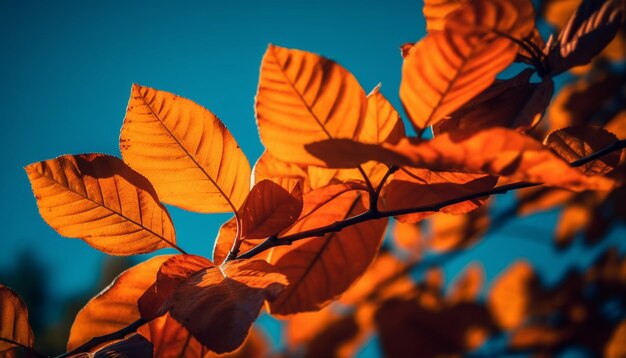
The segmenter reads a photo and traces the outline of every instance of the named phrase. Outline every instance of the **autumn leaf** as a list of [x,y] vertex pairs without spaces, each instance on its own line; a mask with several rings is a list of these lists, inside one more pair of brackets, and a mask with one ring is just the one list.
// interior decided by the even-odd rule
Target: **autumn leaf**
[[430,33],[415,45],[406,57],[402,69],[402,80],[400,88],[400,97],[411,122],[419,133],[425,128],[440,121],[491,85],[497,74],[512,63],[517,53],[517,45],[505,38],[495,38],[484,42],[480,36],[460,35],[450,30],[446,29],[439,32]]
[[235,141],[231,134],[217,116],[194,102],[170,93],[134,84],[120,136],[120,148],[124,161],[151,181],[163,202],[189,210],[208,213],[217,212],[236,212],[245,199],[249,190],[250,176],[250,167],[246,157]]
[[623,357],[626,353],[626,344],[623,342],[626,342],[626,320],[622,320],[613,333],[610,339],[607,343],[604,351],[605,357],[610,358],[616,358]]
[[625,11],[623,0],[608,0],[604,2],[583,1],[561,30],[556,40],[552,39],[548,40],[547,49],[547,63],[549,67],[550,74],[554,76],[573,67],[586,64],[609,44],[617,33],[623,20]]
[[254,185],[239,211],[242,222],[241,228],[242,230],[241,239],[259,239],[268,237],[279,233],[291,225],[298,219],[303,207],[302,191],[299,184],[290,192],[284,189],[280,186],[269,180],[264,180]]
[[472,0],[449,15],[446,20],[446,27],[458,34],[474,35],[478,33],[493,36],[501,36],[505,35],[512,38],[521,39],[529,36],[535,27],[533,2],[530,0]]
[[256,318],[265,300],[274,300],[288,283],[284,275],[270,264],[262,260],[240,260],[230,261],[220,266],[213,265],[209,260],[193,255],[176,255],[163,264],[158,272],[156,284],[139,299],[139,307],[143,318],[152,319],[156,316],[167,313],[186,328],[193,337],[209,349],[217,353],[231,352],[241,345],[247,335],[251,325]]
[[[549,147],[562,158],[568,162],[574,162],[589,155],[594,152],[599,151],[617,142],[618,138],[612,133],[602,128],[595,126],[578,126],[564,128],[551,133],[545,140],[545,145]],[[613,171],[620,161],[620,152],[616,151],[603,156],[597,160],[590,162],[579,167],[584,174],[591,175],[604,175]]]
[[17,345],[4,340],[4,339],[12,341],[26,347],[32,347],[34,344],[34,336],[29,323],[27,307],[16,293],[12,289],[0,284],[0,356],[7,354],[12,354],[11,350],[19,346]]
[[267,344],[259,331],[253,327],[241,347],[232,352],[221,355],[219,355],[211,351],[198,342],[185,328],[168,314],[166,314],[158,318],[149,322],[138,329],[138,333],[145,337],[154,345],[154,352],[153,357],[158,358],[176,358],[180,357],[193,358],[208,358],[221,357],[225,358],[246,357],[257,357],[264,356],[267,352]]
[[[382,210],[389,211],[407,209],[417,207],[427,207],[456,198],[487,191],[495,186],[497,178],[492,176],[480,174],[470,174],[459,172],[436,172],[425,169],[409,168],[402,168],[393,177],[382,194]],[[487,197],[462,202],[442,208],[441,212],[452,214],[465,214],[483,205]],[[408,223],[415,223],[435,212],[421,212],[397,216],[396,219]]]
[[349,167],[370,160],[376,160],[390,165],[394,165],[429,169],[435,171],[462,171],[470,173],[483,173],[552,186],[562,187],[579,191],[585,189],[606,190],[612,188],[614,184],[612,180],[600,176],[590,177],[585,175],[554,154],[551,150],[532,138],[514,131],[502,128],[491,128],[474,134],[454,133],[444,133],[429,141],[424,140],[404,139],[396,145],[383,144],[382,146],[369,145],[347,140],[328,140],[308,145],[307,149],[317,156],[324,159],[328,167]]
[[173,255],[164,255],[152,258],[129,269],[120,274],[113,282],[98,295],[88,302],[77,315],[72,326],[68,342],[68,350],[72,350],[93,338],[117,331],[138,320],[140,316],[137,306],[137,300],[156,280],[157,272],[162,263]]
[[269,45],[262,61],[258,92],[256,98],[256,109],[257,123],[262,142],[271,154],[283,161],[298,164],[317,165],[324,164],[320,160],[310,155],[304,148],[305,144],[329,138],[353,138],[361,126],[367,107],[367,102],[365,93],[353,75],[335,62],[312,53]]
[[[214,244],[213,255],[213,262],[216,264],[222,264],[228,256],[233,245],[234,240],[236,239],[237,229],[236,217],[233,217],[223,224],[220,228]],[[245,252],[255,247],[258,243],[258,241],[242,240],[240,246],[240,253]],[[260,259],[265,259],[270,251],[265,251],[254,257]]]
[[495,281],[488,295],[487,304],[490,310],[499,326],[505,329],[511,329],[517,327],[524,322],[529,311],[529,307],[533,301],[533,296],[536,283],[536,277],[532,267],[526,261],[518,261],[513,264],[499,277]]
[[[405,136],[404,126],[398,113],[388,100],[380,93],[380,83],[367,95],[367,110],[365,119],[357,134],[356,140],[363,143],[379,144],[386,143],[396,143]],[[366,175],[373,187],[377,187],[384,176],[388,169],[386,165],[372,161],[361,164],[361,168],[334,169],[312,166],[308,166],[308,172],[312,188],[315,189],[321,188],[334,182],[363,181],[363,173]]]
[[393,223],[391,236],[394,240],[394,243],[399,247],[409,252],[413,256],[420,257],[425,250],[425,245],[423,241],[421,229],[419,225],[397,221]]
[[554,89],[554,85],[551,79],[547,78],[540,83],[530,83],[530,77],[534,71],[527,70],[508,80],[497,80],[488,88],[469,102],[454,112],[450,114],[450,118],[432,127],[435,135],[444,132],[461,131],[465,133],[476,132],[493,127],[502,127],[526,131],[533,127],[541,118],[551,99]]
[[285,162],[277,158],[268,152],[266,150],[257,161],[253,169],[253,181],[255,184],[265,180],[271,180],[285,189],[291,191],[297,181],[300,183],[303,193],[305,193],[311,190],[310,180],[309,179],[306,166]]
[[452,285],[446,299],[452,303],[469,302],[476,301],[479,296],[485,280],[483,268],[479,263],[472,263],[467,266]]
[[160,204],[156,192],[148,181],[117,158],[102,154],[84,154],[82,155],[66,155],[53,159],[28,165],[25,169],[30,180],[40,213],[44,220],[62,236],[82,239],[94,248],[112,255],[130,255],[151,252],[161,248],[174,247],[176,241],[174,228],[170,217],[164,206]]
[[[387,221],[385,218],[365,222],[347,227],[340,231],[328,233],[323,237],[297,241],[287,247],[275,247],[270,255],[270,261],[287,276],[290,284],[270,305],[270,313],[280,315],[286,315],[301,312],[318,310],[342,293],[363,273],[375,256],[382,240]],[[329,201],[323,200],[324,205],[307,204],[305,195],[305,214],[286,234],[300,232],[332,223],[365,212],[360,193],[353,191],[346,191]],[[313,211],[308,211],[307,207],[315,207]]]
[[443,30],[445,26],[447,16],[467,3],[467,0],[424,0],[423,13],[426,23],[426,28],[428,32]]
[[470,246],[482,237],[489,227],[490,222],[488,213],[487,206],[483,206],[465,215],[459,215],[437,214],[430,218],[431,236],[429,241],[429,245],[432,250],[440,252],[446,252],[459,249]]

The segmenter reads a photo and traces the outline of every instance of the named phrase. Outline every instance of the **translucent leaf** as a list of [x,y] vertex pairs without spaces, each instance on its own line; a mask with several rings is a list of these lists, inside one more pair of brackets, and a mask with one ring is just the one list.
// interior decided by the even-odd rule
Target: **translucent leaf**
[[[27,307],[17,294],[12,289],[0,284],[0,338],[11,340],[27,347],[32,347],[34,343],[34,336],[29,323]],[[2,356],[12,349],[18,347],[14,344],[0,340],[0,356]]]
[[67,155],[30,165],[25,168],[30,180],[36,198],[40,213],[44,220],[62,236],[82,239],[98,250],[114,255],[130,255],[151,252],[158,249],[173,246],[176,240],[174,228],[170,217],[164,206],[160,204],[151,183],[117,158],[102,154],[85,154],[83,155]]

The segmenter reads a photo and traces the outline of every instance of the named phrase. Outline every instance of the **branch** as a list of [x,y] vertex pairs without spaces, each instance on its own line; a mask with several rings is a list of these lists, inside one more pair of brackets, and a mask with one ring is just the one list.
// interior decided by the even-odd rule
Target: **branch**
[[32,347],[30,347],[18,342],[7,338],[1,337],[0,336],[0,341],[4,341],[5,342],[17,346],[9,349],[17,348],[21,348],[31,352],[37,356],[40,357],[45,357],[47,358],[48,356],[41,353],[36,350]]
[[[279,246],[290,245],[294,242],[300,240],[313,237],[322,237],[329,233],[341,231],[343,228],[361,223],[366,221],[401,215],[424,212],[437,212],[445,207],[469,200],[477,199],[499,194],[504,194],[512,190],[515,190],[542,185],[543,183],[518,182],[495,187],[489,190],[451,199],[440,203],[410,208],[386,211],[379,211],[375,208],[353,217],[324,226],[281,237],[275,235],[268,238],[255,247],[244,253],[236,257],[236,259],[249,259],[273,247]],[[626,140],[620,140],[615,143],[599,151],[571,163],[570,166],[575,167],[580,166],[597,159],[602,156],[621,149],[626,148]]]
[[71,356],[75,354],[89,351],[95,347],[102,344],[113,340],[117,340],[125,338],[129,334],[135,332],[139,327],[148,322],[141,318],[136,321],[125,327],[115,332],[106,335],[95,337],[78,347],[70,351],[60,355],[55,358],[65,358]]

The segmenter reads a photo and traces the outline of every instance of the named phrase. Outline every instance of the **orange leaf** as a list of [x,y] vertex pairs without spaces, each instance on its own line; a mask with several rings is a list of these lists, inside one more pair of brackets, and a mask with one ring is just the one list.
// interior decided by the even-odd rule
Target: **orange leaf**
[[294,185],[294,182],[300,182],[303,192],[305,193],[311,190],[309,179],[307,172],[307,167],[292,163],[288,163],[280,160],[268,152],[266,150],[257,161],[253,169],[254,177],[254,184],[258,183],[264,180],[271,180],[285,189],[291,191]]
[[472,173],[484,173],[553,186],[557,186],[579,191],[584,189],[607,190],[614,186],[614,181],[600,176],[589,177],[574,168],[553,153],[550,149],[528,136],[503,128],[491,128],[477,133],[466,135],[462,133],[443,133],[430,141],[405,139],[394,145],[374,146],[347,140],[328,140],[308,145],[307,149],[317,156],[324,159],[329,167],[345,167],[371,160],[375,160],[388,164],[424,168],[432,170],[462,171]]
[[[602,128],[595,126],[579,126],[564,128],[551,133],[546,139],[544,143],[565,160],[569,162],[573,162],[587,156],[592,153],[603,149],[617,142],[618,138],[612,133]],[[604,175],[613,171],[620,161],[620,151],[615,151],[580,167],[581,171],[588,175]]]
[[459,34],[475,34],[479,33],[494,36],[500,36],[504,34],[514,38],[521,39],[526,37],[532,32],[535,27],[534,15],[535,16],[533,5],[531,0],[473,0],[449,15],[446,22],[446,27]]
[[269,45],[262,61],[258,92],[256,98],[256,113],[261,140],[272,155],[286,162],[315,165],[323,164],[320,160],[310,155],[304,148],[305,144],[329,138],[353,138],[362,124],[367,105],[365,93],[353,75],[339,65],[332,61],[312,53]]
[[432,128],[436,135],[442,132],[449,132],[461,130],[465,132],[475,132],[493,127],[504,127],[526,131],[535,125],[543,114],[549,103],[554,91],[553,81],[549,78],[540,83],[529,83],[532,70],[523,72],[508,80],[498,80],[491,86],[472,100],[450,115],[450,119],[441,122]]
[[266,356],[267,352],[267,344],[264,338],[257,329],[252,328],[248,336],[240,348],[234,351],[223,355],[219,355],[212,352],[197,341],[182,325],[172,318],[168,313],[158,318],[149,322],[138,329],[138,333],[145,337],[154,345],[154,352],[153,357],[158,358],[176,358],[180,357],[191,358],[209,358],[220,357],[224,358],[247,357],[257,357]]
[[164,255],[152,258],[129,269],[122,273],[106,288],[97,296],[88,302],[77,315],[72,326],[68,342],[68,351],[76,348],[94,337],[111,333],[121,329],[139,319],[140,315],[137,306],[137,299],[155,282],[159,266],[173,255]]
[[523,323],[528,313],[530,305],[533,301],[533,290],[536,279],[533,269],[526,261],[518,261],[513,264],[499,277],[495,281],[488,296],[487,304],[496,322],[504,329],[513,329]]
[[610,358],[617,358],[626,356],[626,320],[622,320],[617,326],[606,345],[604,351],[605,357]]
[[476,301],[478,298],[485,280],[483,268],[480,263],[471,263],[459,276],[452,286],[447,296],[448,301],[455,303]]
[[[489,190],[494,187],[497,182],[497,178],[492,176],[480,174],[470,174],[458,172],[436,172],[425,169],[407,168],[401,168],[394,176],[387,186],[382,196],[383,209],[388,211],[433,205],[453,199]],[[471,200],[444,207],[441,212],[452,214],[465,214],[483,205],[487,197]],[[434,213],[430,211],[397,216],[400,221],[408,223],[415,223]]]
[[291,193],[287,191],[277,184],[269,180],[263,180],[254,186],[239,211],[242,222],[241,228],[242,230],[241,239],[259,239],[268,237],[277,234],[294,223],[298,219],[303,207],[302,191],[298,183]]
[[393,225],[393,229],[392,236],[396,245],[401,248],[409,252],[414,256],[418,257],[421,256],[424,251],[424,244],[422,240],[422,234],[419,225],[418,225],[396,221]]
[[[15,292],[11,289],[3,285],[0,285],[0,338],[8,339],[28,347],[32,347],[34,343],[34,336],[29,323],[27,307]],[[17,346],[8,342],[0,340],[0,356],[7,354],[11,354],[10,350],[17,347]]]
[[623,0],[608,0],[604,2],[593,2],[583,1],[576,11],[569,19],[554,42],[552,37],[547,43],[548,53],[547,61],[551,76],[553,76],[576,66],[587,64],[611,42],[617,33],[623,20],[625,9]]
[[517,46],[510,40],[502,37],[486,38],[482,36],[459,34],[447,28],[441,31],[428,34],[411,49],[404,60],[400,90],[400,98],[411,121],[419,134],[427,127],[445,119],[450,114],[491,85],[497,74],[512,63],[517,53]]
[[426,23],[426,28],[428,32],[434,31],[443,30],[445,26],[447,16],[460,8],[467,3],[467,0],[424,0],[423,13]]
[[82,155],[67,155],[41,162],[28,165],[25,169],[29,177],[36,198],[40,213],[44,220],[62,236],[82,239],[94,248],[113,255],[130,255],[151,252],[158,249],[175,245],[175,231],[167,210],[161,205],[153,188],[149,182],[117,158],[102,154],[86,154]]
[[433,250],[443,252],[454,250],[469,246],[479,240],[488,228],[489,224],[489,216],[485,205],[465,215],[458,215],[436,214],[430,219],[430,223],[432,232],[432,237],[430,241],[430,245]]
[[189,210],[208,213],[236,211],[244,200],[249,190],[250,176],[250,167],[246,157],[222,122],[212,113],[194,102],[170,93],[134,84],[132,90],[125,119],[120,136],[120,148],[124,161],[151,181],[164,202]]
[[[326,234],[326,236],[297,241],[288,247],[275,247],[270,255],[270,261],[287,276],[290,284],[276,300],[270,303],[270,310],[272,314],[286,315],[300,312],[318,310],[342,293],[364,272],[374,258],[382,240],[387,220],[383,219],[361,223],[345,228],[339,232]],[[349,191],[324,205],[319,206],[294,225],[287,233],[298,232],[318,227],[362,213],[365,209],[359,193],[355,191]]]
[[219,266],[214,266],[209,260],[193,255],[176,255],[163,264],[157,276],[157,282],[139,301],[142,317],[150,319],[159,314],[168,312],[172,317],[186,328],[192,336],[209,349],[217,353],[231,352],[239,347],[247,335],[251,325],[256,318],[265,300],[273,300],[287,284],[285,277],[273,266],[262,260],[241,260],[231,261]]

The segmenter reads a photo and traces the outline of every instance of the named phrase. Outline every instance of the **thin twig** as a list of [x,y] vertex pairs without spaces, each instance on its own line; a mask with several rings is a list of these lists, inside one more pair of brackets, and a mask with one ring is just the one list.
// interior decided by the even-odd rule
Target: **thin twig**
[[[395,210],[381,211],[371,209],[366,212],[344,220],[338,221],[328,225],[280,237],[274,236],[268,238],[255,247],[235,258],[238,259],[249,259],[273,247],[277,246],[290,245],[296,241],[313,237],[322,237],[329,233],[341,231],[343,228],[361,223],[366,221],[401,215],[424,212],[437,212],[445,207],[465,201],[486,197],[499,194],[504,194],[510,191],[542,185],[543,183],[518,182],[495,187],[489,190],[451,199],[435,204]],[[574,167],[583,165],[611,152],[620,150],[626,147],[626,140],[621,140],[601,150],[569,164]]]
[[136,321],[125,327],[115,332],[106,335],[95,337],[78,347],[70,351],[60,355],[55,358],[63,358],[68,357],[75,354],[89,351],[93,348],[104,343],[114,340],[124,339],[127,335],[134,332],[140,327],[144,324],[148,322],[141,318]]

